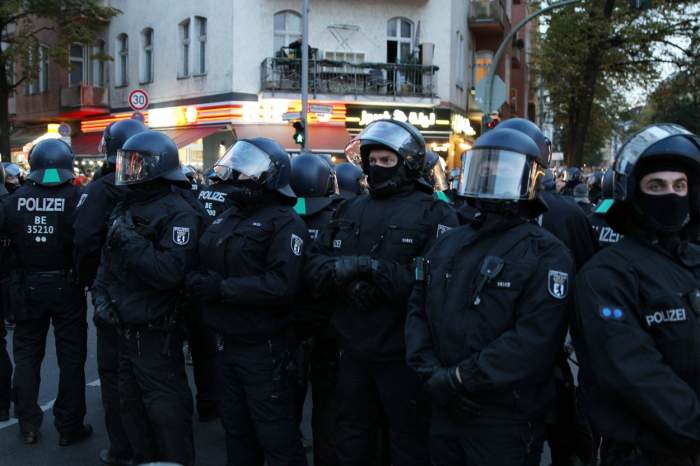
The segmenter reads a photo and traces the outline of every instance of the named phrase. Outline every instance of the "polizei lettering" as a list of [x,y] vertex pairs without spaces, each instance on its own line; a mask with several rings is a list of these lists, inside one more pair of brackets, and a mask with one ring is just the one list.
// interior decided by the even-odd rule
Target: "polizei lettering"
[[19,197],[17,205],[17,211],[40,212],[63,212],[65,207],[65,198],[27,198]]
[[676,322],[681,322],[687,320],[686,308],[677,308],[675,309],[669,309],[655,312],[649,315],[645,315],[646,322],[648,326],[663,324],[661,323]]
[[199,200],[208,200],[220,203],[224,203],[226,194],[222,192],[210,191],[201,191],[199,194]]

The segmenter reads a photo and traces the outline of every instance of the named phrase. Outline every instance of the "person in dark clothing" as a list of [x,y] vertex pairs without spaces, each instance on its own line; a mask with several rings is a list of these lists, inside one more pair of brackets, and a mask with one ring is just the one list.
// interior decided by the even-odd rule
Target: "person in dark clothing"
[[603,197],[602,192],[602,188],[604,172],[600,171],[594,171],[588,178],[586,182],[588,189],[588,197],[590,201],[594,206],[598,204]]
[[613,203],[614,175],[614,170],[607,170],[602,178],[601,199],[589,216],[589,220],[592,226],[594,234],[597,238],[599,247],[603,248],[616,243],[621,240],[623,236],[612,228],[605,219],[605,215]]
[[[129,119],[110,124],[104,131],[100,147],[105,157],[98,176],[87,187],[79,200],[74,227],[74,259],[76,274],[80,283],[91,288],[99,265],[100,253],[107,235],[109,219],[113,210],[126,194],[126,188],[115,185],[115,166],[118,152],[129,137],[148,130],[139,120]],[[105,423],[110,444],[108,449],[101,450],[99,456],[102,463],[114,465],[130,464],[132,456],[131,447],[121,419],[118,370],[119,366],[119,339],[116,325],[98,325],[96,329],[97,335],[97,362],[103,406],[105,413]]]
[[586,184],[580,183],[574,188],[573,195],[574,200],[579,207],[583,211],[586,216],[589,216],[592,211],[592,205],[590,200],[588,196],[588,188]]
[[344,199],[352,198],[365,193],[366,189],[363,185],[364,174],[361,168],[349,162],[345,162],[337,165],[335,168],[336,175],[339,191],[339,195]]
[[[310,381],[312,392],[312,422],[314,466],[337,466],[337,459],[335,449],[335,397],[338,350],[337,337],[330,321],[333,305],[330,300],[318,301],[309,292],[303,292],[300,296],[295,307],[295,326],[297,337],[301,343],[298,360],[302,373],[301,388],[297,409],[300,421],[307,390],[306,380]],[[290,186],[298,197],[295,210],[305,222],[311,242],[317,240],[321,231],[327,227],[337,206],[342,200],[338,195],[338,185],[333,168],[322,157],[312,154],[302,154],[292,160]]]
[[421,378],[433,402],[430,451],[432,464],[437,466],[476,465],[538,465],[544,438],[544,420],[554,400],[554,373],[557,357],[566,333],[569,284],[574,272],[574,262],[565,246],[551,234],[531,221],[546,207],[537,196],[537,184],[548,161],[533,140],[519,131],[500,127],[481,136],[464,156],[460,193],[481,212],[472,224],[449,231],[433,245],[414,272],[418,281],[411,296],[406,327],[407,361]]
[[22,176],[22,172],[19,166],[13,163],[3,162],[2,164],[4,168],[5,177],[4,182],[4,186],[9,193],[12,193],[22,185],[23,181]]
[[419,379],[406,365],[403,327],[405,320],[407,300],[414,283],[411,262],[425,251],[439,235],[457,225],[457,216],[448,204],[434,199],[430,188],[420,180],[424,166],[425,144],[422,135],[411,125],[391,120],[377,120],[369,125],[349,145],[345,152],[350,160],[361,166],[368,177],[370,194],[356,197],[341,204],[309,255],[305,274],[308,283],[318,297],[332,297],[336,303],[332,320],[340,339],[341,347],[336,396],[337,408],[336,441],[339,466],[367,465],[371,456],[370,428],[372,399],[378,398],[388,421],[391,446],[391,461],[394,466],[427,465],[428,406]]
[[[7,349],[5,339],[7,335],[5,321],[14,318],[6,308],[7,303],[0,299],[0,423],[9,420],[9,412],[12,399],[11,391],[12,365]],[[11,240],[6,236],[0,233],[0,262],[4,265],[0,273],[0,293],[4,295],[7,291],[3,289],[8,283],[9,273],[14,266],[14,255],[11,246]],[[5,174],[4,165],[0,164],[0,201],[10,195],[5,187]]]
[[564,171],[561,180],[563,183],[560,191],[560,195],[572,197],[575,187],[583,182],[583,176],[580,168],[576,167],[567,167]]
[[190,188],[189,180],[181,173],[177,148],[172,140],[163,133],[148,131],[131,136],[117,153],[115,184],[127,187],[126,195],[113,211],[98,270],[92,291],[97,326],[118,325],[119,345],[119,392],[122,420],[132,450],[134,462],[171,461],[187,466],[194,464],[192,425],[192,397],[185,374],[182,347],[183,337],[176,312],[181,287],[194,259],[202,221],[200,215],[183,196],[181,188]]
[[17,268],[12,271],[7,285],[10,296],[6,305],[14,310],[16,323],[13,342],[15,369],[13,384],[15,407],[24,444],[37,443],[43,414],[37,403],[41,368],[49,326],[53,324],[56,341],[56,351],[60,370],[58,394],[53,408],[56,427],[60,434],[59,445],[66,446],[87,438],[92,432],[91,426],[83,423],[85,412],[85,380],[84,369],[87,347],[86,298],[83,288],[76,284],[73,271],[72,248],[74,212],[80,196],[80,189],[72,184],[73,174],[73,154],[69,146],[61,140],[49,139],[40,142],[32,148],[29,158],[31,169],[26,183],[3,201],[0,219],[0,229],[11,241],[16,254]]
[[623,144],[616,156],[613,168],[615,175],[614,202],[605,217],[612,227],[625,235],[622,240],[605,248],[583,267],[576,280],[575,295],[576,312],[573,327],[574,344],[579,358],[583,399],[595,436],[596,457],[601,466],[692,466],[700,460],[700,282],[700,248],[693,243],[700,221],[700,139],[678,125],[660,124],[644,128]]
[[296,370],[292,356],[296,344],[291,330],[292,316],[291,307],[300,289],[305,246],[308,242],[304,223],[294,211],[295,195],[289,186],[290,162],[288,153],[277,143],[267,138],[239,139],[215,165],[217,177],[236,186],[228,195],[235,205],[219,215],[203,234],[199,246],[199,270],[187,276],[187,288],[193,301],[201,304],[205,322],[223,336],[223,353],[219,360],[224,383],[221,405],[221,416],[226,436],[228,464],[232,466],[260,466],[264,461],[270,466],[305,466],[306,460],[300,441],[295,405],[295,386]]

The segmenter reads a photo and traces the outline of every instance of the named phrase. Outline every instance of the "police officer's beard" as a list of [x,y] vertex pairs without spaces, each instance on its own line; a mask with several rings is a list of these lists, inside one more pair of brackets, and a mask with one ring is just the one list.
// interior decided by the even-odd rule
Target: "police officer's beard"
[[402,163],[398,162],[394,167],[383,167],[375,165],[369,167],[367,181],[368,181],[370,196],[377,198],[386,197],[399,191],[403,187],[408,184],[410,180]]
[[250,179],[248,180],[236,180],[231,182],[232,188],[226,198],[239,207],[248,207],[256,204],[260,200],[262,199],[264,192],[264,188],[255,180]]

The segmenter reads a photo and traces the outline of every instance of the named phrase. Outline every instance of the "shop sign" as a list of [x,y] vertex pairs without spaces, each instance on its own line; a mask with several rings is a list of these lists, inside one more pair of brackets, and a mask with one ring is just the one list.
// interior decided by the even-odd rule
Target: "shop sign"
[[451,124],[452,131],[457,134],[461,134],[467,136],[476,136],[476,131],[472,127],[468,118],[460,114],[454,113],[452,117]]
[[447,109],[437,109],[406,107],[392,108],[370,107],[355,106],[347,105],[346,128],[350,129],[357,128],[361,129],[374,121],[382,119],[390,119],[409,123],[421,130],[426,131],[448,131],[450,124],[450,111]]

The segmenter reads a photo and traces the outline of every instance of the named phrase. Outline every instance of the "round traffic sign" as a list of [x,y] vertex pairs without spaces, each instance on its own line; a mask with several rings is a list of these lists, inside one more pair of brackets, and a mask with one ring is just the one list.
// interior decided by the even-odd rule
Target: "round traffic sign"
[[149,99],[148,95],[146,91],[141,89],[135,89],[130,92],[128,99],[129,105],[133,110],[138,111],[143,110],[147,108],[149,103]]
[[58,128],[58,132],[60,136],[65,137],[69,137],[71,134],[71,126],[66,123],[61,123]]

